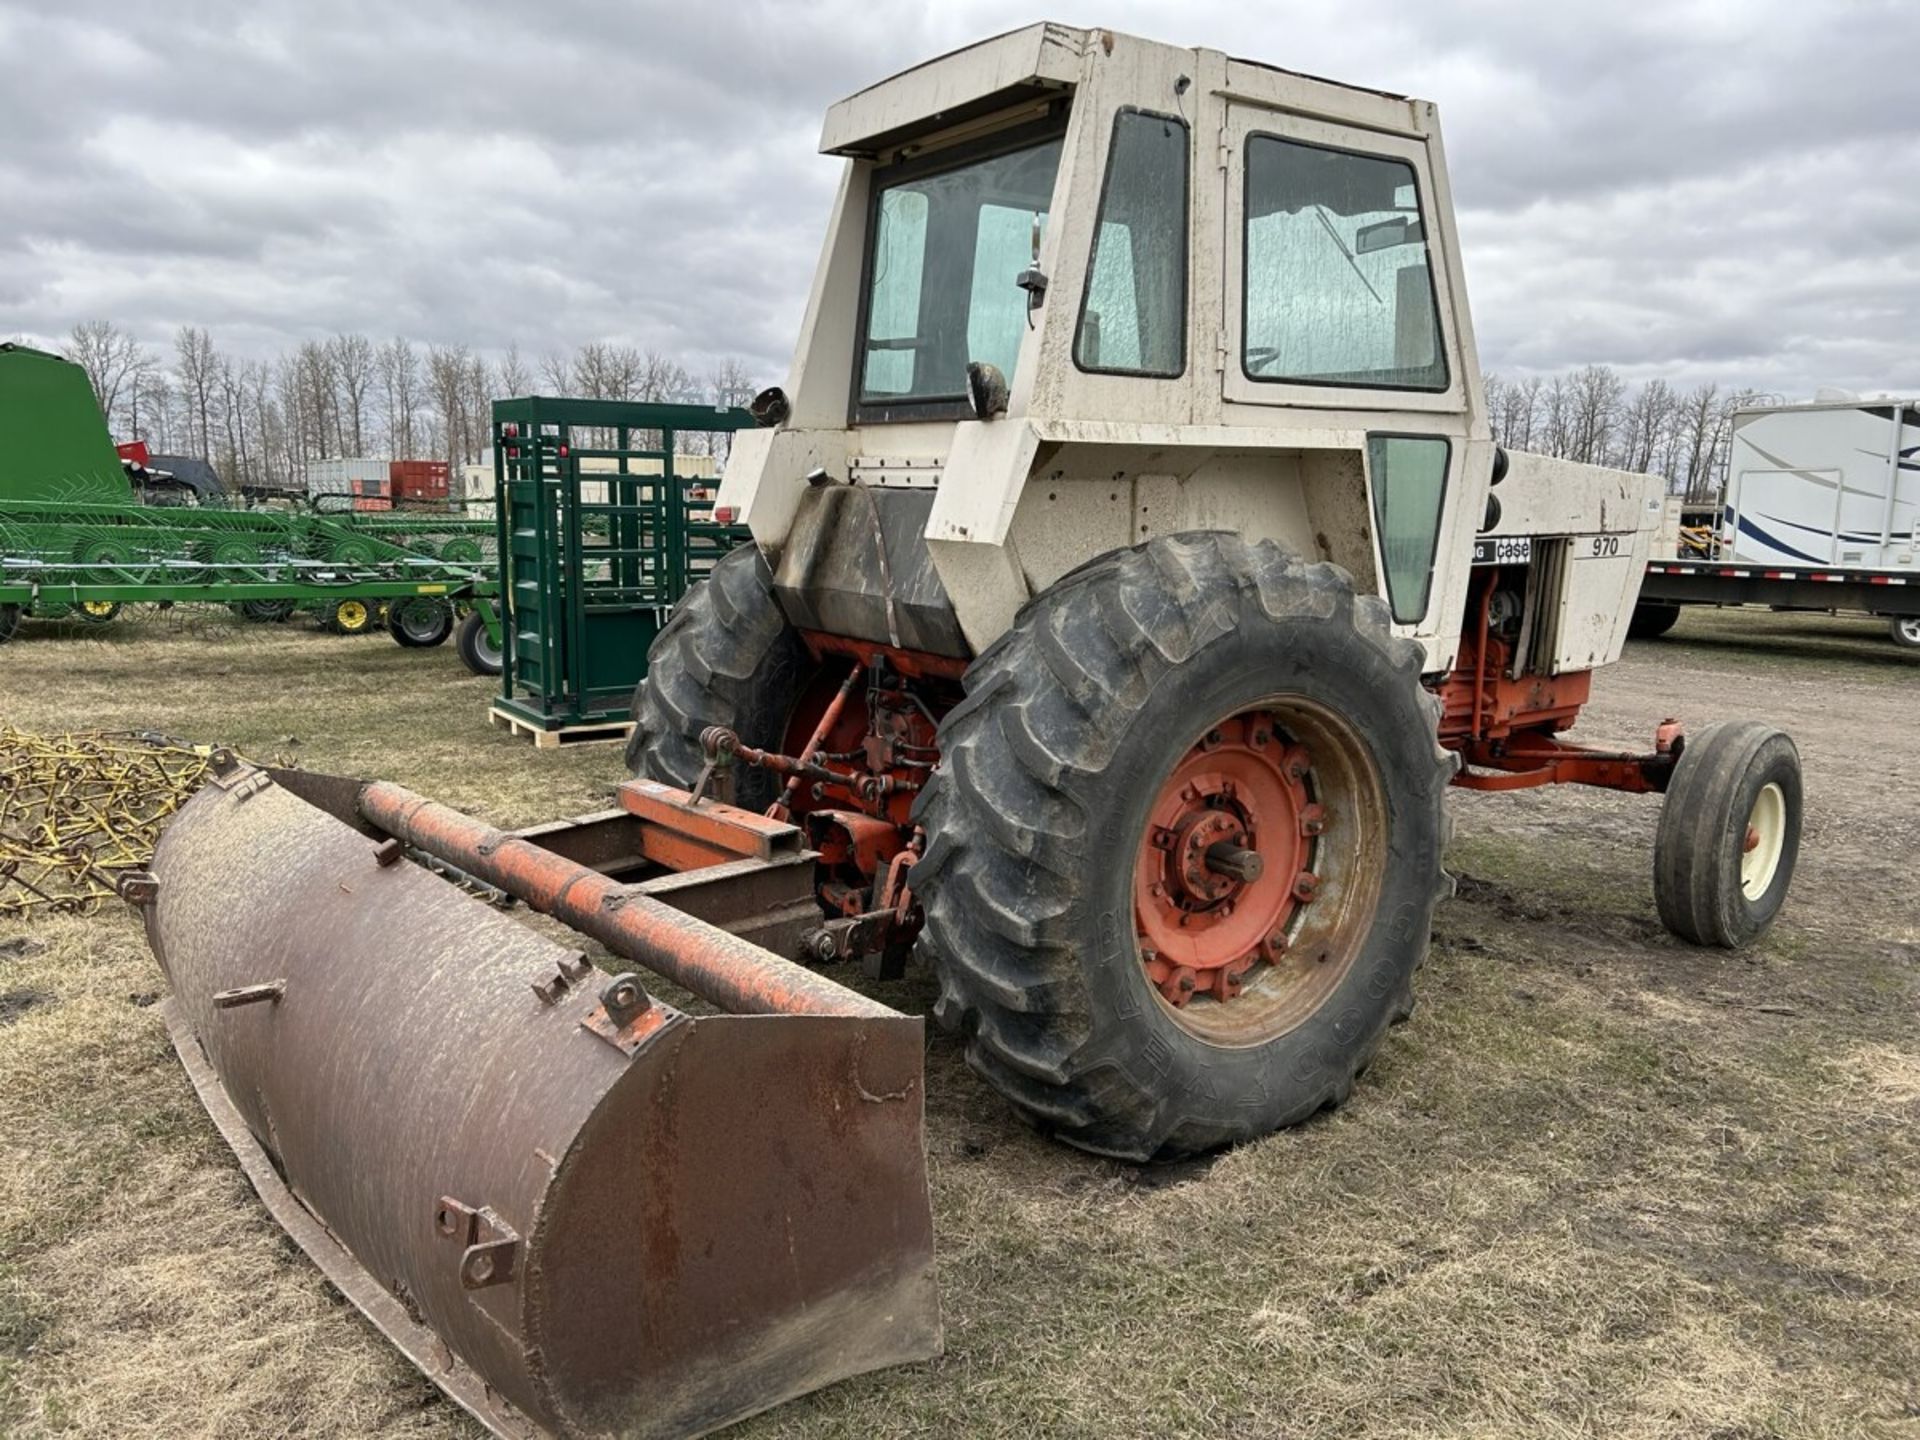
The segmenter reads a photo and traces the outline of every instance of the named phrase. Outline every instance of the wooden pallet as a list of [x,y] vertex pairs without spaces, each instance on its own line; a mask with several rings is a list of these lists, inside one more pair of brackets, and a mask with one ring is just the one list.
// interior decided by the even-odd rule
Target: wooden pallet
[[633,730],[633,721],[609,721],[554,728],[545,728],[519,715],[496,706],[488,711],[491,724],[523,738],[530,738],[537,749],[553,749],[570,745],[616,742],[624,743]]

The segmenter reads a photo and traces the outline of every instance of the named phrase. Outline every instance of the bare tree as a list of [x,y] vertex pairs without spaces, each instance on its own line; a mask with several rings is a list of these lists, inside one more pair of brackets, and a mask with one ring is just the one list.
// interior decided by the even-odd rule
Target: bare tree
[[317,341],[305,341],[298,347],[294,359],[297,381],[296,394],[303,418],[301,427],[305,440],[306,458],[345,455],[344,433],[341,425],[332,358],[327,345]]
[[257,479],[256,457],[259,440],[257,419],[249,404],[250,392],[246,367],[223,357],[220,363],[219,378],[225,435],[225,444],[217,467],[222,474],[244,483]]
[[426,379],[428,397],[440,424],[440,454],[452,463],[460,463],[479,452],[474,437],[480,430],[475,424],[474,393],[486,388],[483,370],[476,387],[476,361],[464,345],[428,347]]
[[647,401],[667,402],[684,401],[692,398],[695,388],[691,377],[684,367],[659,352],[650,349],[638,358],[635,393],[629,397]]
[[575,393],[573,364],[566,356],[550,351],[542,356],[539,369],[542,382],[554,396],[562,396]]
[[336,410],[343,449],[355,456],[366,455],[365,415],[368,397],[377,375],[376,350],[366,336],[355,333],[335,335],[327,344],[327,355],[337,390]]
[[1676,401],[1673,391],[1664,380],[1656,378],[1646,384],[1627,401],[1621,411],[1620,430],[1616,461],[1621,468],[1638,472],[1652,472],[1663,433],[1669,428]]
[[1569,458],[1582,463],[1600,463],[1606,455],[1609,442],[1618,418],[1624,384],[1610,366],[1589,364],[1573,375],[1570,385],[1570,408],[1568,422]]
[[[727,357],[714,366],[709,374],[707,384],[708,397],[717,409],[729,409],[745,405],[758,388],[743,362],[736,357]],[[723,463],[730,454],[731,432],[713,431],[703,436],[705,449]]]
[[176,371],[179,381],[185,422],[184,439],[194,455],[210,459],[214,450],[215,419],[219,398],[220,359],[206,329],[183,325],[175,336]]
[[175,393],[169,377],[152,353],[143,351],[143,363],[129,377],[127,388],[127,420],[125,432],[130,440],[146,440],[164,454],[171,449],[172,417]]
[[108,320],[92,320],[75,324],[63,349],[64,357],[79,365],[86,372],[102,411],[111,427],[117,417],[123,392],[141,369],[153,363],[138,343]]
[[411,342],[397,336],[381,347],[377,361],[382,389],[387,448],[390,458],[413,458],[420,452],[416,442],[416,423],[421,401],[421,383],[419,358]]
[[1685,436],[1684,492],[1690,502],[1702,499],[1710,485],[1713,454],[1717,444],[1714,428],[1722,403],[1717,385],[1709,383],[1698,386],[1687,395],[1681,404],[1679,429]]
[[499,363],[498,376],[502,398],[519,398],[528,395],[531,390],[531,375],[527,365],[520,353],[517,342],[510,342]]

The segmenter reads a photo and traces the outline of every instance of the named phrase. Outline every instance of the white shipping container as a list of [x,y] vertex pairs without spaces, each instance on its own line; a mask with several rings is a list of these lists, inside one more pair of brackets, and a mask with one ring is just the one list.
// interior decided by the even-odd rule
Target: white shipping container
[[325,495],[348,495],[356,493],[355,482],[359,482],[358,494],[384,493],[389,477],[388,461],[362,458],[337,458],[308,461],[307,470],[307,493],[312,496]]

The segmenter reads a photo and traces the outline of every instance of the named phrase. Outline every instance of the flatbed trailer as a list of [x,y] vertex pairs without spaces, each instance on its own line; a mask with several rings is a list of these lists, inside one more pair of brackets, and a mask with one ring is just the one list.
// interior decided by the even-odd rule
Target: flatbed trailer
[[1821,611],[1857,611],[1889,617],[1920,617],[1920,575],[1882,571],[1838,570],[1815,566],[1784,567],[1712,560],[1650,560],[1640,594],[1640,605],[1762,605],[1770,608]]

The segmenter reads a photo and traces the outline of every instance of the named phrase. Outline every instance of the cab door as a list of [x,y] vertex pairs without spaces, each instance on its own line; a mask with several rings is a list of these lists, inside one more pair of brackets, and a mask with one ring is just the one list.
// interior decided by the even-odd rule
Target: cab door
[[1230,104],[1223,137],[1227,152],[1223,397],[1240,404],[1460,415],[1467,410],[1466,366],[1461,363],[1451,279],[1437,240],[1435,194],[1426,139],[1352,127],[1249,104]]

